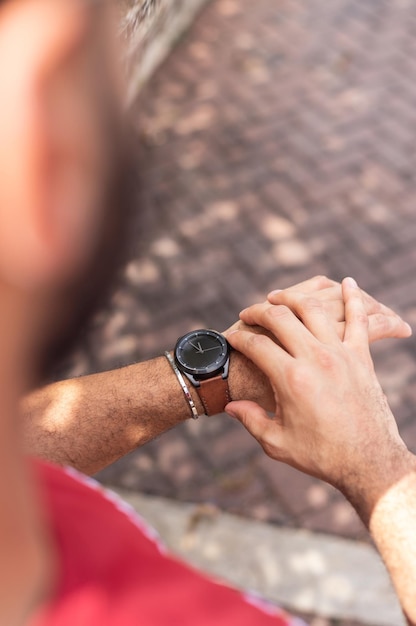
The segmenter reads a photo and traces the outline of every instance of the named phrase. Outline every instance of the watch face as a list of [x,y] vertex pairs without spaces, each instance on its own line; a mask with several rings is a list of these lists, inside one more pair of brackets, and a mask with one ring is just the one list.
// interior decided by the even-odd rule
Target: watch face
[[190,332],[179,339],[175,348],[175,357],[178,364],[183,371],[187,373],[201,378],[212,375],[223,368],[229,357],[229,347],[225,338],[218,332],[204,329]]

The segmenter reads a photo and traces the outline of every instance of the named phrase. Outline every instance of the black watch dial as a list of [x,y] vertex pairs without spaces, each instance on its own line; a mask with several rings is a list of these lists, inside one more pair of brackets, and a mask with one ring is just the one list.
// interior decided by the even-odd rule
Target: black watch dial
[[222,369],[228,360],[229,356],[229,345],[224,337],[218,332],[211,330],[202,329],[189,332],[178,340],[175,349],[175,359],[181,370],[193,376],[200,378],[209,377]]

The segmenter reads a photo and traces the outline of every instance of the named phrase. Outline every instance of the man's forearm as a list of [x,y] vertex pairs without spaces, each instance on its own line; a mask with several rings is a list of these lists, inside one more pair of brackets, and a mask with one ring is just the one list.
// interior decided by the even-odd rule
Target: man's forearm
[[[370,505],[372,509],[369,517],[366,511],[367,505],[358,506],[358,511],[362,513],[363,521],[367,522],[370,531],[389,572],[408,622],[412,626],[416,626],[416,546],[415,539],[416,517],[416,458],[410,454],[404,456],[402,468],[398,465],[390,480],[387,472],[381,479],[381,493],[376,502]],[[372,501],[374,494],[370,494],[368,501]]]
[[[32,393],[23,403],[24,433],[28,452],[60,464],[68,464],[88,474],[93,474],[128,453],[191,417],[191,413],[181,388],[166,358],[162,357],[116,370],[55,383]],[[271,391],[265,378],[241,355],[232,352],[229,379],[230,393],[235,400],[247,396],[263,403],[271,398]],[[204,411],[196,392],[189,383],[189,388],[200,415]]]
[[[178,382],[164,357],[122,369],[67,381],[52,385],[31,394],[23,404],[24,431],[29,452],[60,463],[67,463],[87,473],[94,473],[134,449],[190,417],[190,411]],[[241,354],[234,352],[231,357],[229,384],[232,400],[251,400],[261,405],[265,410],[273,411],[275,407],[274,394],[263,372]],[[315,277],[288,290],[312,295],[321,302],[340,337],[344,335],[344,305],[340,285],[324,277]],[[369,334],[371,342],[386,337],[407,337],[410,331],[406,324],[392,311],[363,293],[366,312],[369,317]],[[200,412],[202,408],[197,393],[189,385],[191,392]],[[230,329],[244,328],[244,324],[240,321]],[[250,328],[254,332],[264,332],[259,328]]]
[[129,452],[189,417],[184,399],[165,359],[161,358],[115,370],[55,383],[32,393],[23,404],[24,429],[27,448],[30,453],[61,464],[68,464],[88,474],[95,473]]
[[410,625],[416,626],[416,546],[414,538],[416,523],[416,457],[407,450],[404,445],[395,448],[393,444],[388,450],[380,450],[380,458],[373,457],[373,462],[369,459],[368,470],[349,477],[349,484],[345,485],[341,490],[350,501],[369,530],[389,572],[404,612]]

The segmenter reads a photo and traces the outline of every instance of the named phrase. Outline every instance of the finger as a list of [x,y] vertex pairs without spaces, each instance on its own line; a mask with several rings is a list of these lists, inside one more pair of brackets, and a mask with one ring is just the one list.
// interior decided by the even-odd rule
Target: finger
[[[290,354],[295,357],[305,355],[316,348],[319,341],[309,329],[306,322],[289,309],[287,306],[281,305],[274,306],[267,303],[257,305],[253,305],[239,314],[241,318],[246,324],[260,326],[269,331],[281,346]],[[338,339],[335,332],[334,334],[336,339]]]
[[412,332],[410,326],[393,310],[375,299],[364,291],[361,290],[366,313],[369,317],[369,336],[370,342],[389,337],[406,337],[410,336]]
[[[317,340],[326,343],[332,343],[339,340],[335,324],[331,322],[321,302],[315,298],[302,293],[292,292],[286,290],[275,296],[277,303],[288,308],[301,320],[304,325]],[[242,321],[253,320],[253,315],[258,312],[251,307],[240,315]],[[257,311],[267,313],[268,309],[267,304]]]
[[368,358],[369,356],[369,325],[364,303],[363,296],[356,282],[353,278],[345,278],[342,283],[342,288],[345,307],[346,324],[345,328],[344,343],[347,343],[357,351]]
[[276,344],[273,340],[266,336],[253,333],[249,331],[241,330],[237,330],[228,335],[227,339],[233,348],[241,353],[254,363],[266,376],[271,382],[283,375],[285,367],[292,361],[292,357],[282,348]]
[[[341,285],[323,277],[317,277],[309,281],[312,285],[312,280],[322,279],[333,283],[333,286],[321,288],[313,292],[313,296],[323,303],[326,312],[330,319],[340,322],[345,320],[345,311]],[[361,290],[364,300],[365,307],[367,315],[378,314],[382,314],[389,317],[394,317],[400,320],[402,319],[395,311],[378,301],[363,290]],[[275,291],[268,295],[268,301],[272,304],[276,304],[280,303],[279,296],[282,291]],[[307,283],[300,283],[298,291],[302,291],[300,287]],[[295,291],[294,287],[284,291]],[[319,281],[314,284],[319,285]],[[307,293],[304,289],[303,293]],[[322,285],[326,284],[323,281]]]
[[[297,291],[307,293],[312,293],[324,289],[338,285],[340,289],[340,284],[324,276],[319,275],[290,287],[285,291]],[[268,298],[273,297],[274,293],[278,293],[282,290],[276,290],[269,293]]]
[[329,317],[322,302],[317,298],[302,294],[286,291],[281,294],[281,303],[291,309],[299,318],[312,334],[320,341],[324,343],[332,343],[339,340],[335,325]]
[[[323,289],[309,293],[300,290],[296,293],[302,293],[306,296],[307,295],[312,296],[321,302],[327,313],[333,321],[344,321],[344,305],[342,295],[341,285]],[[294,289],[289,289],[287,290],[276,291],[268,295],[268,302],[272,304],[280,304],[282,301],[282,297],[289,293],[294,293]]]
[[[389,308],[368,295],[365,291],[361,290],[363,298],[366,314],[370,317],[372,335],[371,342],[385,337],[407,337],[411,331],[409,325],[404,322],[402,318]],[[321,302],[330,321],[345,322],[345,308],[343,299],[341,286],[318,291],[312,295]]]
[[[370,343],[386,338],[405,338],[411,336],[412,331],[409,325],[391,309],[369,296],[365,291],[361,290],[366,312],[369,317],[369,339]],[[345,308],[343,299],[341,285],[314,292],[313,297],[320,301],[330,322],[333,324],[339,338],[344,340],[345,322]],[[272,297],[269,297],[269,301],[274,304],[284,303],[284,295],[287,291],[275,292]]]
[[369,324],[368,333],[370,343],[387,338],[406,338],[412,336],[412,330],[409,325],[396,315],[392,316],[387,316],[383,314],[375,314],[369,316],[368,320]]
[[275,421],[271,420],[267,413],[256,403],[249,401],[236,401],[228,404],[225,408],[226,413],[238,420],[259,443],[266,440],[271,429],[281,428],[279,424]]
[[366,311],[368,315],[375,314],[379,314],[377,313],[383,314],[387,316],[397,316],[400,320],[400,317],[395,311],[378,301],[363,290],[361,290],[363,295]]

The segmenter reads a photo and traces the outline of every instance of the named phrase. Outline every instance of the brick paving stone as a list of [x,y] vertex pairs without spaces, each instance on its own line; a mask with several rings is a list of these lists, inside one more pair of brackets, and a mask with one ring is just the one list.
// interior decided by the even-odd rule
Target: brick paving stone
[[[222,329],[234,321],[239,310],[273,288],[285,286],[321,272],[338,279],[352,273],[363,287],[404,315],[416,328],[416,208],[416,5],[412,2],[355,0],[315,3],[302,0],[212,1],[145,89],[132,113],[142,142],[137,167],[143,186],[141,205],[133,229],[138,241],[132,261],[114,298],[95,324],[85,344],[79,347],[66,373],[78,374],[151,357],[172,346],[178,335],[194,327],[206,325]],[[132,454],[101,474],[104,481],[178,498],[217,500],[224,509],[237,509],[242,514],[356,537],[360,532],[356,520],[329,488],[288,470],[273,468],[226,417],[185,426]],[[412,340],[386,342],[374,349],[376,366],[409,447],[416,450],[416,430],[412,421],[416,399],[416,343]]]
[[326,507],[319,507],[315,512],[310,510],[306,512],[298,518],[298,522],[302,527],[316,531],[345,537],[362,541],[371,541],[369,534],[353,508],[342,496],[337,494],[331,500]]
[[245,461],[253,457],[258,452],[258,445],[249,434],[249,433],[238,424],[233,423],[232,428],[228,428],[227,432],[222,432],[221,436],[217,436],[211,440],[207,446],[207,451],[211,464],[215,467],[220,467],[225,469],[236,464],[243,465]]
[[409,421],[400,428],[400,432],[403,439],[411,451],[416,454],[416,421],[413,414]]
[[332,494],[329,486],[288,466],[281,463],[277,463],[263,455],[259,455],[256,461],[259,467],[272,488],[276,498],[283,500],[293,516],[297,516],[311,509],[323,507],[329,503]]

